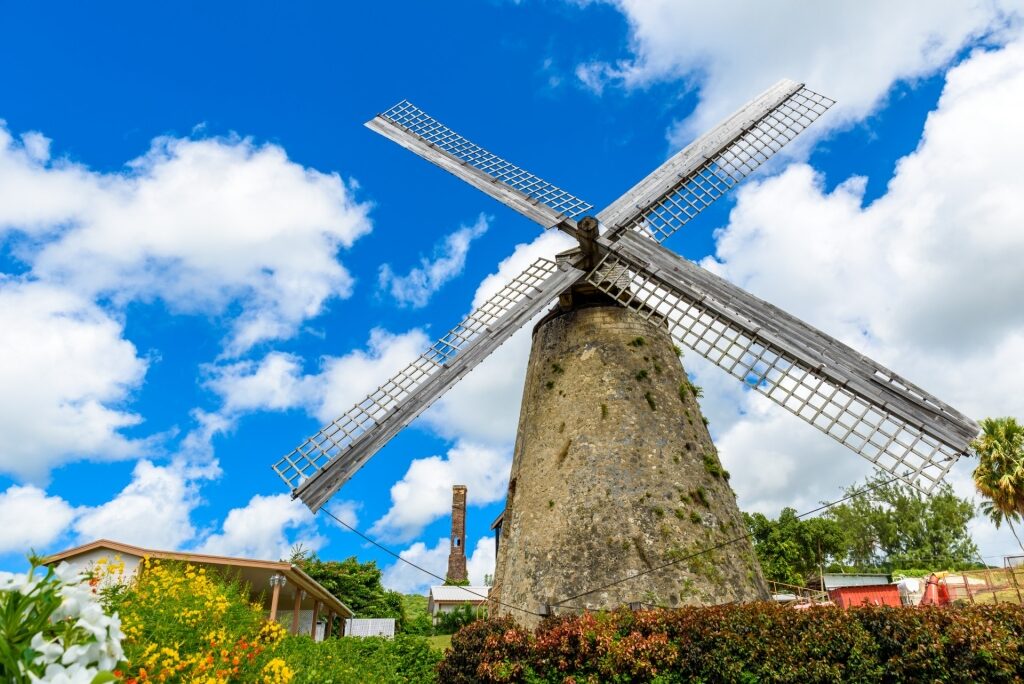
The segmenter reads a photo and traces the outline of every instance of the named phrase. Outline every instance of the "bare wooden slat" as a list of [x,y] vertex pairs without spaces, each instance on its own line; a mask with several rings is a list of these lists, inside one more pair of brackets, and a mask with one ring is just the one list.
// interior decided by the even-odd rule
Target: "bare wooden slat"
[[612,232],[629,229],[638,231],[660,241],[670,236],[716,201],[794,138],[829,108],[834,101],[807,89],[801,84],[784,79],[742,107],[723,122],[674,155],[597,216]]
[[517,330],[525,325],[563,290],[585,274],[567,263],[540,259],[475,311],[462,323],[440,339],[423,355],[345,414],[325,427],[277,463],[273,468],[314,513],[370,458],[396,434],[430,406],[467,373],[486,358]]
[[[924,477],[934,486],[978,433],[977,423],[864,355],[824,333],[637,234],[627,233],[616,243],[602,245],[608,250],[600,267],[587,276],[592,284],[619,297],[624,303],[643,314],[664,316],[675,338],[754,388],[891,473]],[[623,289],[624,273],[629,285]]]

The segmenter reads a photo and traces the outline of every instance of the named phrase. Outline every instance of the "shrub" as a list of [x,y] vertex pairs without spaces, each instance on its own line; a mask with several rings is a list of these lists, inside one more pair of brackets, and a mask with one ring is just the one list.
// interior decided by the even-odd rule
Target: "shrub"
[[478,622],[454,636],[452,646],[439,667],[441,681],[450,682],[713,682],[802,682],[1019,681],[1024,675],[1024,612],[1019,606],[1007,605],[916,609],[910,608],[867,607],[844,610],[827,606],[801,611],[765,603],[656,611],[596,613],[548,619],[531,635],[508,618]]
[[358,638],[332,638],[316,644],[307,636],[288,636],[280,644],[276,653],[296,672],[291,684],[362,684],[368,682],[405,682],[414,683],[435,681],[435,669],[442,655],[429,647],[427,639],[417,636],[398,634],[392,639],[376,637]]
[[121,624],[117,615],[110,616],[103,611],[95,591],[96,579],[89,574],[78,574],[65,563],[55,568],[43,568],[36,559],[32,559],[30,571],[23,574],[0,573],[0,680],[13,683],[37,681],[92,682],[112,681],[116,678],[112,673],[123,658]]
[[247,586],[193,565],[144,558],[132,583],[125,585],[116,585],[103,592],[109,609],[119,611],[125,633],[126,681],[179,681],[183,680],[222,681],[236,680],[287,683],[294,673],[291,667],[273,653],[275,645],[287,634],[282,625],[265,621],[261,606],[250,604]]

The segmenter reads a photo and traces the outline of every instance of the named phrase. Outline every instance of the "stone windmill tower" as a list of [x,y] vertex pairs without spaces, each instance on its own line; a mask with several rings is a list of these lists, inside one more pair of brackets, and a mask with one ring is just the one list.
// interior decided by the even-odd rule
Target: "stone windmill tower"
[[738,510],[673,343],[700,355],[879,467],[928,492],[938,483],[978,432],[978,424],[905,379],[806,323],[680,257],[660,244],[758,167],[829,108],[833,101],[785,79],[747,104],[713,130],[673,156],[595,217],[589,204],[468,141],[406,101],[369,121],[367,125],[547,228],[576,237],[580,246],[551,260],[537,260],[403,370],[276,463],[273,469],[311,510],[317,511],[370,457],[517,330],[529,324],[557,298],[557,306],[535,328],[505,513],[501,520],[493,606],[528,623],[561,609],[614,608],[624,603],[713,603],[765,597],[764,583],[748,542],[743,538]]

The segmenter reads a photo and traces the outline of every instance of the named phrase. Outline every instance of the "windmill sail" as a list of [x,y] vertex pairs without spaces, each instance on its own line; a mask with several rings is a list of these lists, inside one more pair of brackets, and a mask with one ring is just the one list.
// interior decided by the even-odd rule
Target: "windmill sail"
[[418,358],[344,414],[323,428],[274,465],[274,470],[314,513],[372,456],[389,440],[425,410],[463,376],[488,356],[583,273],[567,263],[539,259],[440,339]]
[[592,209],[591,205],[552,184],[469,141],[407,101],[403,101],[366,123],[370,128],[449,172],[547,228],[557,227],[564,220],[570,220]]
[[635,233],[626,232],[588,277],[588,281],[645,317],[664,317],[675,339],[883,469],[928,492],[939,483],[978,432],[976,422],[835,339]]
[[660,242],[673,234],[781,149],[834,104],[833,100],[809,90],[801,84],[784,79],[742,107],[729,118],[673,156],[598,215],[598,220],[613,231],[629,229],[646,234]]

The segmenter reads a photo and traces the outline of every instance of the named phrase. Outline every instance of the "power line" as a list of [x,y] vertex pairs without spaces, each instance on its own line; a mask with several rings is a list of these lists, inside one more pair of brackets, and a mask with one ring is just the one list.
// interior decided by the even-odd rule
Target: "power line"
[[[697,557],[714,551],[734,543],[750,538],[754,534],[749,533],[727,540],[680,558],[675,559],[658,566],[618,579],[596,588],[566,598],[551,605],[559,606],[587,595],[598,592],[637,578],[659,571],[665,568]],[[834,501],[823,504],[816,508],[797,515],[796,519],[800,519],[822,511],[861,495],[875,489],[892,483],[903,478],[898,476],[889,480],[872,484]]]
[[[402,562],[422,572],[443,582],[447,581],[446,578],[440,576],[410,561],[399,554],[381,544],[360,531],[353,526],[346,523],[330,512],[325,506],[319,509],[340,525],[347,529],[378,548]],[[479,598],[496,603],[507,608],[524,612],[539,617],[543,617],[543,615],[527,609],[511,605],[478,593],[471,591],[465,587],[458,587],[463,591]]]

